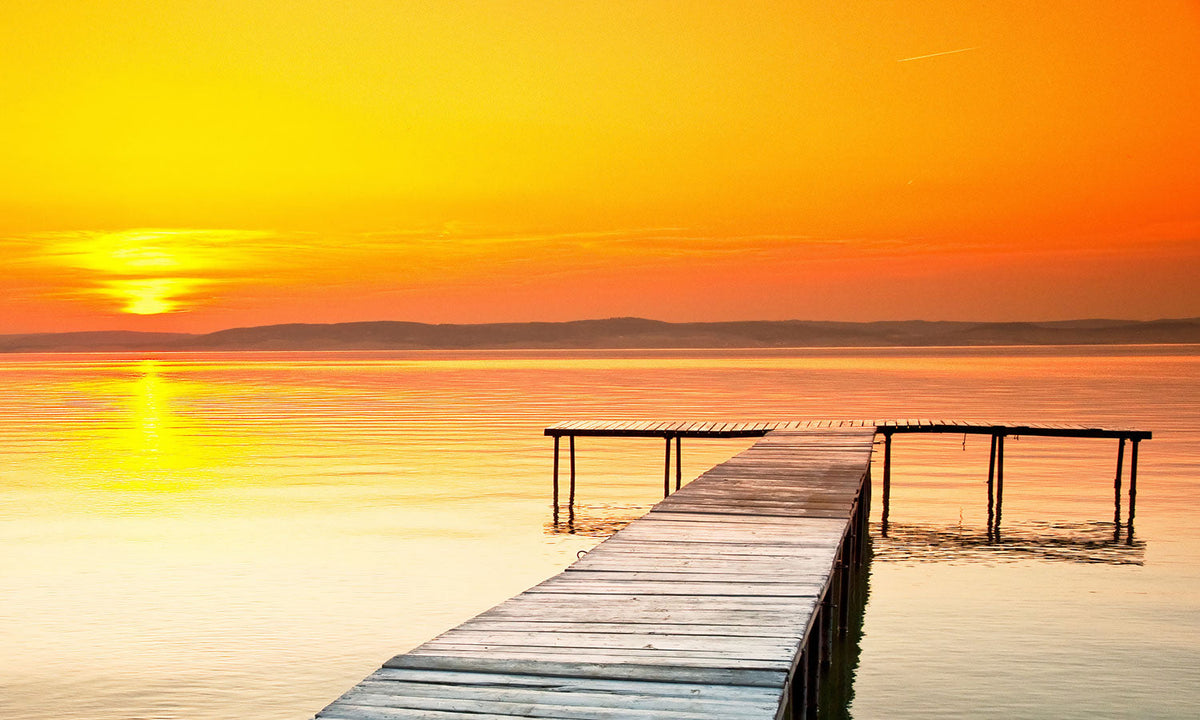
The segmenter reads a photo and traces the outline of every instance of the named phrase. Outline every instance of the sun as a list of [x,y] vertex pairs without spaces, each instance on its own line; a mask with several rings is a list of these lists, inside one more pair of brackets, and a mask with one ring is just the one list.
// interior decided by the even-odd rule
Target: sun
[[122,302],[121,312],[138,315],[151,315],[175,312],[179,310],[184,298],[195,286],[197,282],[189,279],[168,277],[169,278],[149,278],[127,279],[106,281],[106,289],[109,294]]
[[61,238],[61,243],[48,257],[56,265],[84,271],[90,276],[90,288],[82,292],[91,297],[99,294],[120,313],[136,315],[156,315],[188,311],[212,293],[200,294],[199,290],[216,286],[228,281],[230,271],[246,261],[241,248],[247,240],[260,238],[265,234],[260,232],[207,229],[142,229],[72,233]]

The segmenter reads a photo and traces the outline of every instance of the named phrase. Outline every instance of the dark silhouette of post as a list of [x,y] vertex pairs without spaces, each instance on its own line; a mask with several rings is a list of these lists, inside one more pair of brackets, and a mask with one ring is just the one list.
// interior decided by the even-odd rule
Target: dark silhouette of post
[[998,437],[996,463],[996,507],[994,527],[995,540],[999,541],[1000,537],[1000,529],[1002,512],[1003,492],[1004,464],[1004,455],[1005,435],[1001,433]]
[[1132,544],[1134,528],[1135,505],[1137,492],[1136,487],[1138,453],[1140,440],[1136,437],[1131,439],[1132,441],[1130,460],[1130,470],[1129,505],[1128,522],[1126,530],[1127,543]]
[[668,435],[665,440],[665,458],[664,481],[664,498],[668,497],[670,493],[671,448],[671,439]]
[[558,479],[559,473],[559,461],[560,435],[554,435],[553,478],[553,523],[557,525],[559,518],[559,483]]
[[884,429],[885,453],[883,475],[883,505],[881,519],[881,535],[886,538],[887,537],[890,506],[890,485],[891,463],[891,453],[892,433]]
[[998,439],[997,434],[992,434],[991,438],[988,473],[987,486],[987,536],[990,541],[993,538],[995,521],[994,492],[994,487]]
[[677,435],[675,437],[676,463],[676,473],[675,490],[679,490],[681,487],[682,476],[681,465],[681,436]]
[[1122,436],[1119,440],[1119,447],[1114,484],[1114,542],[1120,540],[1121,522],[1121,502],[1123,463],[1125,451],[1126,438]]
[[574,508],[576,484],[576,466],[575,435],[569,435],[569,454],[570,466],[568,514],[569,522],[573,522],[574,516]]

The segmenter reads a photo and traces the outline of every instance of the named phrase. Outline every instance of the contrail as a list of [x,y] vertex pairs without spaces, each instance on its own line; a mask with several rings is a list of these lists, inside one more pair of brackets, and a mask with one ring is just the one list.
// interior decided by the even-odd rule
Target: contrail
[[897,62],[905,62],[941,56],[966,52],[978,49],[980,48],[976,46],[934,53],[912,57],[897,60]]

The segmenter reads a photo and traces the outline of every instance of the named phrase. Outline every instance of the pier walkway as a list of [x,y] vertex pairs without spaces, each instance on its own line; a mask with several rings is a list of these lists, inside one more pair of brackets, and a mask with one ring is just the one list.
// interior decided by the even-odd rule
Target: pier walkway
[[852,567],[861,561],[869,511],[869,468],[875,427],[827,428],[773,431],[749,449],[700,476],[591,551],[565,571],[403,655],[398,655],[316,716],[327,720],[397,720],[403,718],[458,718],[480,720],[517,717],[668,720],[688,718],[773,719],[815,715],[817,681],[823,660],[827,665],[831,634],[845,627]]
[[[558,519],[559,441],[567,436],[571,452],[569,512],[573,514],[575,436],[665,438],[664,500],[559,574],[404,654],[395,657],[315,716],[325,720],[495,720],[517,717],[581,720],[785,719],[815,716],[822,673],[828,668],[833,636],[847,629],[856,567],[863,562],[871,500],[870,458],[877,433],[883,435],[885,448],[882,529],[886,530],[891,437],[898,433],[990,434],[992,441],[988,480],[989,532],[995,480],[995,525],[998,529],[1003,483],[1004,438],[1013,435],[1114,438],[1120,441],[1115,488],[1115,523],[1119,530],[1122,469],[1126,442],[1132,442],[1128,528],[1132,540],[1138,442],[1151,437],[1150,432],[1069,425],[1008,425],[968,421],[862,421],[762,422],[569,422],[545,428],[554,439],[554,520]],[[682,487],[678,468],[683,437],[759,437],[758,443]],[[672,444],[675,456],[675,493],[670,492]]]

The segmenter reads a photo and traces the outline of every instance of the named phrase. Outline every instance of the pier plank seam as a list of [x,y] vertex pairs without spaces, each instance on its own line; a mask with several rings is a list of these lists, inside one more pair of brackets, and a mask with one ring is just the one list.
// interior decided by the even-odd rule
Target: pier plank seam
[[[795,688],[812,682],[802,660],[821,653],[814,640],[827,642],[831,586],[849,554],[848,539],[862,526],[863,498],[875,427],[825,427],[804,431],[775,431],[730,461],[709,470],[601,544],[563,572],[388,663],[315,716],[331,720],[516,717],[567,718],[782,718],[793,713]],[[786,490],[827,490],[815,515],[809,510],[816,497]],[[741,504],[766,497],[772,502],[760,511],[747,512]],[[796,457],[820,456],[821,463],[797,462]]]

